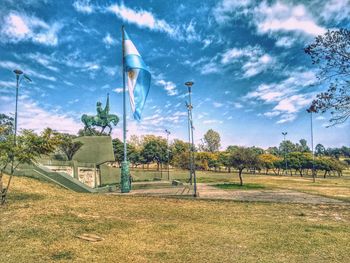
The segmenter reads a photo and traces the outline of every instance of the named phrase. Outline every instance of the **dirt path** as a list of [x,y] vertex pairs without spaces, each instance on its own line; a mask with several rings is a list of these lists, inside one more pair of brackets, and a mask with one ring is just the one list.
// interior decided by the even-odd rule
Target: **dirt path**
[[[200,196],[196,199],[217,200],[228,200],[241,201],[260,202],[291,203],[314,204],[341,204],[350,205],[349,203],[339,200],[326,197],[289,190],[280,189],[272,190],[224,190],[205,183],[197,183],[197,190]],[[183,186],[171,187],[169,181],[169,186],[165,187],[164,182],[160,183],[141,183],[148,186],[144,189],[135,189],[126,195],[141,196],[177,197],[193,197],[193,188],[189,186]],[[121,193],[112,193],[118,195]]]
[[200,194],[200,198],[205,199],[220,199],[225,200],[248,201],[273,202],[288,203],[294,203],[317,204],[346,204],[348,203],[339,200],[320,196],[316,195],[308,194],[296,191],[288,190],[225,190],[206,184],[198,184],[198,191]]

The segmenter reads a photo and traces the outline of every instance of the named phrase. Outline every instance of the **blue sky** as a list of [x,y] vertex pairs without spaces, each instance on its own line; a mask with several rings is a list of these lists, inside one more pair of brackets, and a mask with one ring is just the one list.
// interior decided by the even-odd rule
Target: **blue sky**
[[[306,109],[317,92],[326,88],[316,84],[317,69],[311,65],[309,57],[304,54],[303,49],[316,35],[324,33],[329,28],[350,27],[350,4],[348,0],[312,1],[236,1],[232,0],[206,1],[191,0],[183,1],[89,1],[85,0],[69,1],[28,0],[24,1],[1,0],[0,13],[0,112],[10,113],[14,111],[15,78],[12,70],[19,67],[33,79],[31,85],[23,82],[20,90],[19,127],[33,129],[39,131],[48,126],[60,131],[74,133],[83,126],[79,120],[83,113],[94,114],[96,101],[105,102],[107,92],[111,97],[111,112],[122,116],[121,31],[122,23],[152,72],[151,90],[140,123],[134,122],[128,105],[128,134],[153,134],[165,136],[164,129],[172,131],[171,138],[187,139],[186,88],[183,83],[191,79],[195,82],[193,90],[195,137],[197,144],[208,129],[212,128],[221,134],[222,145],[271,146],[278,145],[282,138],[281,131],[288,131],[287,138],[295,142],[302,138],[310,140],[310,124]],[[328,115],[317,115],[314,120],[315,132],[315,144],[321,143],[329,147],[350,144],[349,123],[326,129]],[[122,123],[120,122],[112,135],[121,138]]]

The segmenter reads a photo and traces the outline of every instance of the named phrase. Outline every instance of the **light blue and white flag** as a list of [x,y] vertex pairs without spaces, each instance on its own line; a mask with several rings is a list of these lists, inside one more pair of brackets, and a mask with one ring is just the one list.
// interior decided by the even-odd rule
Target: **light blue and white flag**
[[144,62],[141,56],[135,46],[130,39],[128,35],[124,29],[124,56],[125,70],[127,74],[127,85],[129,93],[130,102],[133,113],[134,119],[139,120],[141,119],[141,114],[145,104],[149,91],[150,87],[151,75],[148,68]]

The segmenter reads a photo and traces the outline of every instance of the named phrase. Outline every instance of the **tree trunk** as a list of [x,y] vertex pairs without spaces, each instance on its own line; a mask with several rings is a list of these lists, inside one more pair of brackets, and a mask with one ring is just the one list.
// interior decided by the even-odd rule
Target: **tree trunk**
[[3,197],[2,198],[3,190],[3,183],[2,179],[3,177],[3,173],[1,169],[0,174],[0,204],[2,204],[2,199]]
[[242,173],[243,169],[240,169],[239,172],[240,186],[243,186],[243,182]]
[[303,173],[301,168],[299,171],[301,177],[303,177]]

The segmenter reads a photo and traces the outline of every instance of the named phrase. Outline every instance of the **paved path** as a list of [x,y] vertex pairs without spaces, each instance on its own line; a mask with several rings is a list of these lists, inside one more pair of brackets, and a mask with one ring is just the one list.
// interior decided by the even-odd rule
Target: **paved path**
[[[318,204],[343,204],[350,205],[349,203],[339,200],[291,190],[275,189],[277,190],[224,190],[205,183],[198,183],[197,187],[199,195],[196,199],[219,200],[250,201],[251,202],[266,202],[289,203]],[[126,195],[139,196],[148,196],[171,197],[193,197],[193,190],[188,186],[183,186],[171,187],[169,184],[169,187],[150,188],[146,189],[139,189],[133,190]],[[118,195],[120,193],[112,193]]]

